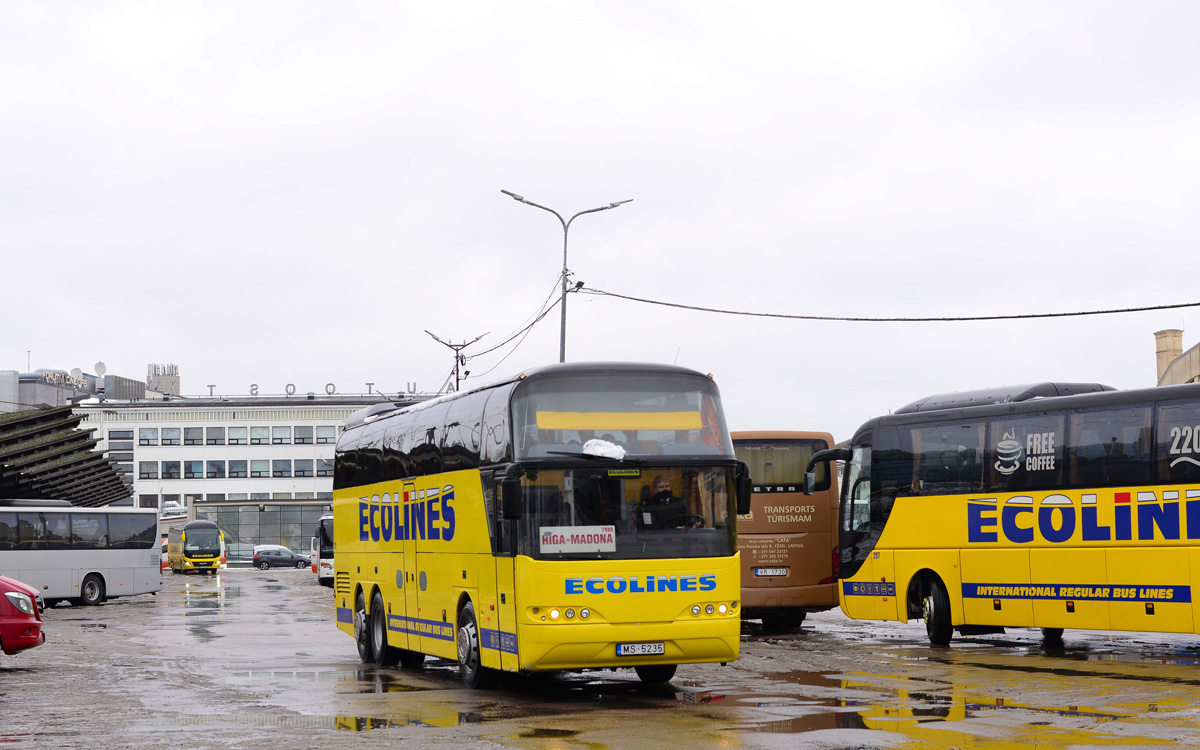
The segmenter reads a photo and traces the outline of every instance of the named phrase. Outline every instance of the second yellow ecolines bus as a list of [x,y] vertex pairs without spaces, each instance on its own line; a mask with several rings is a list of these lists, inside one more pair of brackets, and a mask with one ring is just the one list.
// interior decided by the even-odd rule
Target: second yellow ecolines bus
[[947,645],[956,630],[962,633],[994,632],[1005,627],[1041,627],[1047,639],[1060,640],[1064,629],[1200,633],[1200,605],[1193,585],[1200,581],[1200,383],[1119,392],[1098,384],[1045,384],[929,397],[862,425],[845,449],[817,453],[809,463],[845,459],[840,515],[842,609],[853,619],[899,620],[924,619],[931,644]]
[[643,681],[668,682],[679,664],[734,661],[739,655],[740,574],[735,515],[749,508],[750,478],[735,456],[713,379],[685,368],[661,365],[573,363],[536,369],[504,382],[402,408],[385,403],[351,415],[337,444],[334,483],[335,598],[338,627],[356,638],[360,658],[382,664],[418,665],[426,655],[457,660],[467,686],[484,686],[499,672],[533,672],[632,667]]

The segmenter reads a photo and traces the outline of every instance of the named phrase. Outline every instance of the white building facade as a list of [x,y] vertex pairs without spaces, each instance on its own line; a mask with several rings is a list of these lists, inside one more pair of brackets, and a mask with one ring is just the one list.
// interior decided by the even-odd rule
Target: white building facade
[[331,510],[335,444],[342,425],[353,412],[386,399],[378,394],[356,396],[242,397],[188,398],[153,401],[107,400],[76,405],[75,412],[86,416],[80,427],[94,430],[102,448],[133,481],[133,501],[140,507],[159,507],[172,500],[186,506],[188,518],[214,520],[225,533],[230,561],[248,560],[255,544],[282,544],[298,552],[306,552],[318,518]]

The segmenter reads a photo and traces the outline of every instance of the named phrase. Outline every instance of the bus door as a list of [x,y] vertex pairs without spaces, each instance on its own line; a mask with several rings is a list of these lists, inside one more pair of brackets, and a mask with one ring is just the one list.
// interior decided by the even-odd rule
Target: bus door
[[489,644],[485,639],[484,644],[500,649],[501,668],[507,671],[514,671],[518,669],[519,661],[517,651],[516,621],[517,607],[516,598],[515,569],[518,521],[498,520],[496,524],[496,551],[494,557],[496,569],[496,596],[495,640]]
[[[416,535],[410,533],[410,538],[402,543],[403,550],[396,575],[396,583],[403,591],[403,628],[407,634],[407,646],[402,645],[404,637],[397,633],[399,646],[414,651],[424,651],[419,634],[422,615],[420,608],[420,590],[421,582],[418,569]],[[402,487],[401,498],[416,497],[416,487],[414,482],[405,482]],[[401,513],[407,514],[409,503],[404,503]],[[411,522],[406,518],[406,527],[412,530]]]
[[840,567],[843,577],[841,584],[841,605],[847,616],[856,619],[898,619],[896,592],[894,554],[891,550],[876,549],[895,492],[882,492],[870,476],[871,450],[869,445],[855,447],[852,459],[847,465],[840,517],[839,545]]

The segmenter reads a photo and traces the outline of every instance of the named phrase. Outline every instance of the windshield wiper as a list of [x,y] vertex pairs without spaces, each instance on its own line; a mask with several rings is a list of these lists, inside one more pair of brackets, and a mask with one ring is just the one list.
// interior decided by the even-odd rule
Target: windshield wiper
[[625,457],[620,459],[611,456],[607,456],[588,453],[564,451],[546,451],[547,455],[558,455],[595,460],[605,460],[614,461],[622,463],[631,463],[640,465],[645,463],[645,459]]

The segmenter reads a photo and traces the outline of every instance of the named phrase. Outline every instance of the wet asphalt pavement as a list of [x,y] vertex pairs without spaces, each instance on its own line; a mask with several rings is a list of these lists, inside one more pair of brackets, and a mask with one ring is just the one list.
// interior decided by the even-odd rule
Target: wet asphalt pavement
[[671,686],[645,686],[629,671],[506,678],[496,690],[471,691],[461,687],[454,664],[429,659],[420,670],[385,669],[359,664],[353,640],[334,626],[332,594],[307,571],[234,568],[212,578],[166,574],[164,591],[85,608],[62,605],[46,613],[47,645],[12,656],[0,656],[0,745],[8,747],[342,748],[380,745],[488,748],[670,748],[913,747],[1200,747],[1200,637],[1146,634],[1066,633],[1062,648],[1046,647],[1035,630],[955,640],[949,649],[929,647],[920,624],[850,622],[836,610],[811,616],[798,632],[766,635],[755,623],[744,627],[741,660],[731,665],[682,666]]

